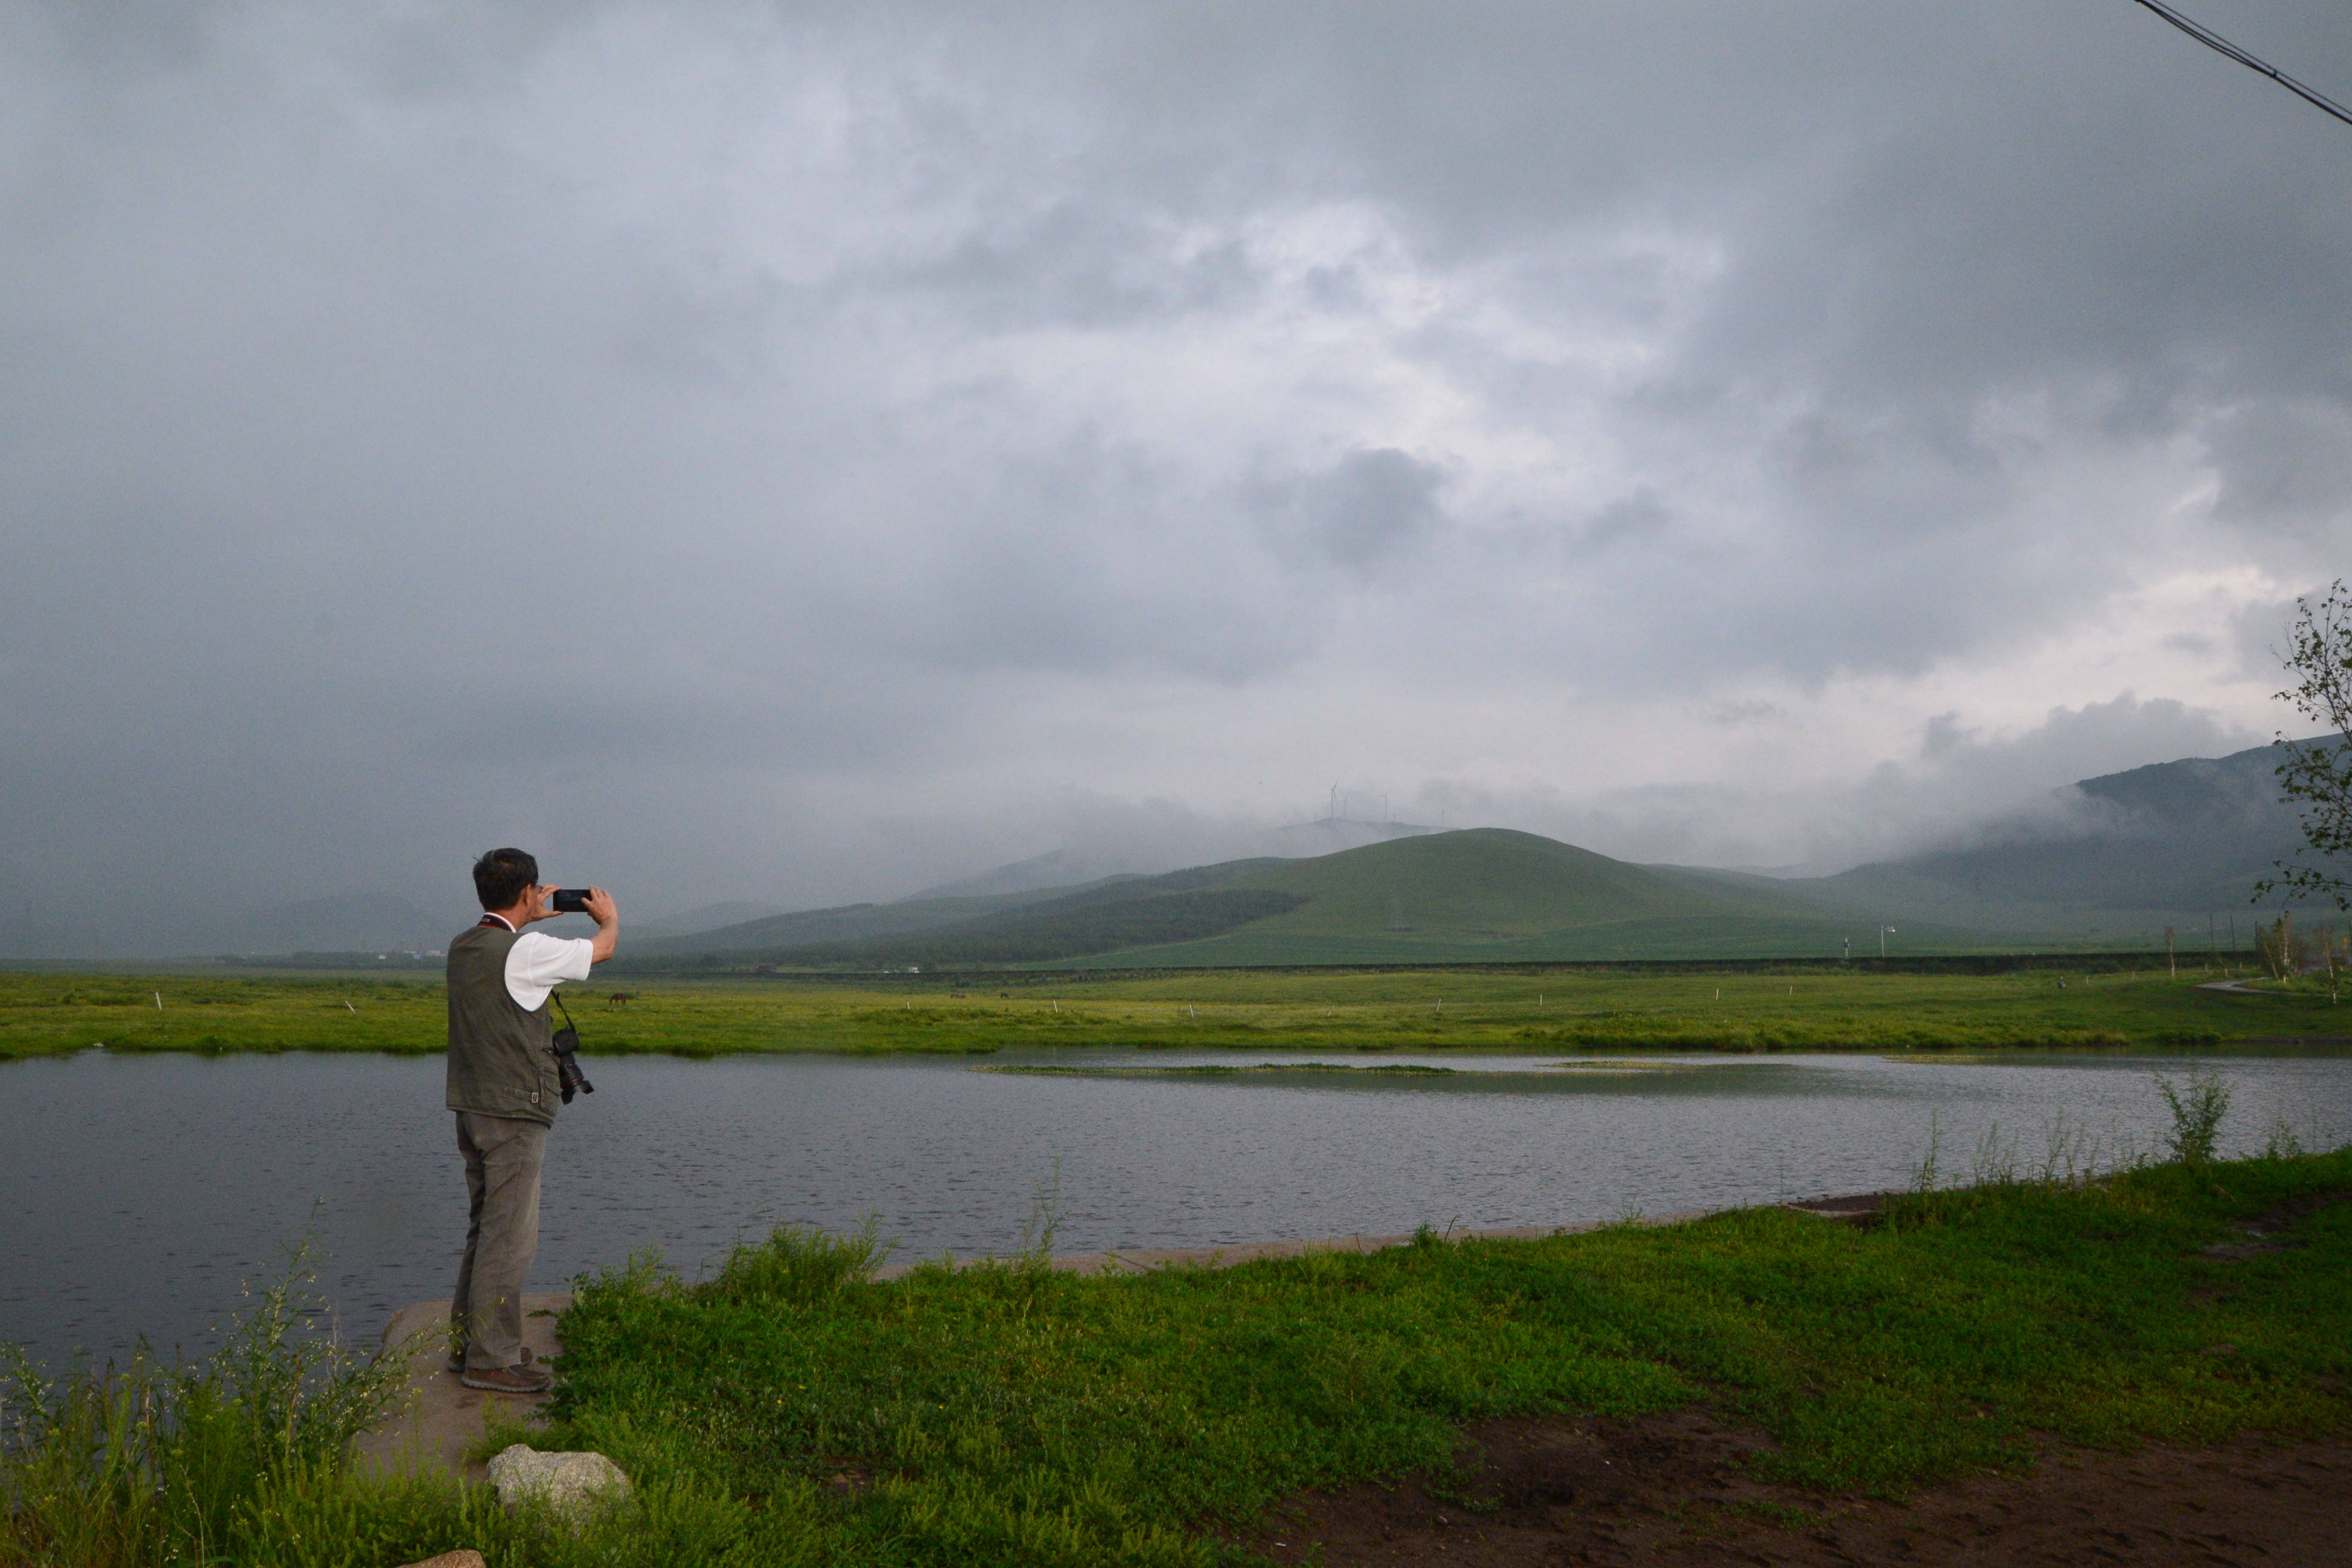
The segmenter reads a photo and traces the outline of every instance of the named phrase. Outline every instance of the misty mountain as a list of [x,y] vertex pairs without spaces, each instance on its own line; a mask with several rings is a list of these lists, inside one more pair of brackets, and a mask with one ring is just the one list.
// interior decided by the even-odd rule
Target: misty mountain
[[[1871,929],[1849,912],[1825,910],[1764,880],[1755,885],[1685,876],[1670,868],[1639,866],[1528,832],[1480,827],[1410,837],[1313,858],[1271,862],[1233,881],[1234,892],[1278,892],[1295,899],[1293,906],[1201,941],[1122,952],[1104,962],[1124,965],[1401,962],[1528,962],[1617,958],[1834,956]],[[1992,944],[1994,934],[1924,923],[1915,933],[1915,945],[1947,949]]]
[[[854,969],[1023,963],[1111,952],[1144,944],[1193,941],[1287,910],[1307,900],[1300,895],[1279,889],[1235,887],[1286,861],[1263,857],[1188,868],[1150,878],[1114,877],[1081,888],[1003,896],[1000,899],[924,900],[883,906],[866,905],[749,924],[667,944],[673,952],[696,952],[724,964]],[[822,929],[849,931],[859,921],[870,927],[912,918],[929,921],[811,941],[805,933]]]
[[[1881,923],[1892,923],[1903,950],[2047,942],[2153,942],[2168,923],[2194,932],[2206,912],[2244,909],[2252,885],[2301,843],[2297,816],[2277,797],[2275,749],[2263,746],[2217,759],[2186,759],[2084,780],[2054,796],[2048,810],[1985,826],[1969,842],[1822,878],[1785,879],[1693,868],[1634,866],[1534,835],[1491,828],[1448,832],[1332,820],[1283,831],[1288,847],[1352,830],[1373,830],[1377,840],[1319,855],[1252,857],[1152,876],[1110,875],[1082,887],[922,899],[779,917],[653,944],[648,954],[701,952],[719,964],[814,968],[982,965],[1066,962],[1188,964],[1802,953],[1874,950]],[[963,886],[999,887],[1102,864],[1066,851],[1016,863]]]
[[196,952],[203,946],[201,930],[187,921],[131,912],[124,920],[103,922],[92,920],[58,919],[37,906],[27,908],[19,918],[0,921],[0,962],[102,961]]
[[[1123,846],[1067,847],[1003,866],[982,875],[930,888],[912,896],[914,900],[983,897],[1071,888],[1122,876],[1158,876],[1200,863],[1179,848],[1127,844]],[[1439,829],[1417,824],[1360,821],[1337,816],[1307,823],[1219,836],[1231,854],[1219,860],[1253,858],[1301,858],[1318,857],[1397,838],[1432,834]]]
[[636,919],[625,910],[623,913],[624,930],[633,945],[637,942],[688,935],[770,918],[789,912],[786,906],[767,902],[734,901],[707,904],[676,913],[647,920]]
[[[2053,795],[2044,810],[1985,825],[1959,843],[1823,877],[1783,878],[1687,867],[1635,867],[1534,836],[1332,818],[1246,835],[1263,853],[1151,873],[1104,868],[1154,864],[1153,851],[1056,850],[903,900],[785,912],[754,902],[713,904],[625,928],[625,957],[662,963],[714,954],[727,964],[869,967],[911,963],[1012,963],[1124,954],[1120,962],[1279,963],[1313,961],[1824,951],[1829,941],[1871,942],[1881,921],[1898,927],[1904,947],[2060,942],[2143,944],[2173,924],[2184,943],[2248,908],[2250,889],[2302,844],[2299,820],[2277,795],[2275,747],[2181,760],[2084,780]],[[209,920],[134,908],[114,921],[46,918],[37,907],[0,927],[0,960],[121,959],[169,954],[435,952],[475,917],[470,907],[434,910],[383,892],[331,895]],[[572,917],[550,931],[584,935],[585,921]]]
[[274,954],[299,952],[425,952],[444,949],[451,937],[479,919],[479,910],[457,903],[439,912],[428,912],[399,897],[378,892],[333,895],[268,907],[250,912],[225,928],[213,945],[222,952]]
[[227,954],[284,954],[299,952],[418,953],[445,948],[448,938],[478,917],[478,910],[457,905],[435,913],[394,894],[360,891],[206,915],[178,909],[128,905],[107,919],[50,919],[36,907],[14,921],[0,921],[0,960],[32,962],[46,960],[99,961]]
[[2265,745],[2216,759],[2184,759],[2081,781],[2055,798],[2051,814],[1988,826],[1969,843],[1853,868],[1834,876],[1782,882],[1789,890],[1842,907],[1906,910],[2005,929],[2046,929],[2070,915],[2088,915],[2150,930],[2163,923],[2187,924],[2249,910],[2252,888],[2304,843],[2297,814],[2281,800],[2275,773],[2279,749]]
[[1272,829],[1264,834],[1261,853],[1283,858],[1317,858],[1397,839],[1434,835],[1444,830],[1434,826],[1386,821],[1372,822],[1329,816],[1311,822]]
[[914,898],[889,903],[864,903],[774,915],[699,931],[635,941],[625,938],[629,953],[649,956],[717,952],[743,952],[866,941],[953,926],[992,912],[1059,899],[1090,889],[1112,886],[1137,879],[1115,876],[1080,889],[1056,888],[983,896]]
[[[1833,954],[1868,929],[1852,917],[1831,914],[1771,885],[1725,885],[1622,862],[1527,832],[1476,829],[1400,837],[1318,858],[1255,857],[1146,878],[1122,878],[971,915],[950,923],[860,939],[712,951],[698,961],[712,966],[831,970],[981,967],[1058,963],[1189,965],[1718,955]],[[1916,936],[1948,946],[1985,943],[1986,933],[1935,930]]]
[[996,900],[1018,894],[1067,889],[1117,878],[1151,875],[1177,868],[1158,863],[1159,857],[1123,850],[1084,849],[1066,847],[998,867],[988,872],[929,888],[898,902],[904,904],[924,904],[965,900]]

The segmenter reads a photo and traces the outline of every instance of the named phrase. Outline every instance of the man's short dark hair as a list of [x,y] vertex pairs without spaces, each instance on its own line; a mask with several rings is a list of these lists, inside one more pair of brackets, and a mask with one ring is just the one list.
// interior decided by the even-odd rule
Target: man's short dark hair
[[481,907],[487,910],[510,909],[539,879],[539,868],[534,857],[518,848],[496,848],[482,855],[473,865],[473,876]]

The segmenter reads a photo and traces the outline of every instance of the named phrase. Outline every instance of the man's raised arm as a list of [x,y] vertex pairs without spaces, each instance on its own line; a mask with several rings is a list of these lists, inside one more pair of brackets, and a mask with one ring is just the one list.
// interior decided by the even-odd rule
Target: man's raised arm
[[616,948],[619,927],[616,905],[611,896],[602,889],[591,888],[583,903],[583,909],[596,923],[597,929],[592,946],[592,963],[601,963],[612,958]]

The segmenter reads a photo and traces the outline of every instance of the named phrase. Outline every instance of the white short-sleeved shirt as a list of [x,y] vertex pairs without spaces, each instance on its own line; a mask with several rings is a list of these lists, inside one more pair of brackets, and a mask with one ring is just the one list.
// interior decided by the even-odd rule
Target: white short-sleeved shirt
[[[504,966],[504,983],[510,997],[526,1011],[535,1012],[544,1005],[554,985],[563,981],[585,981],[592,972],[593,942],[588,939],[563,939],[535,931],[523,931],[510,949]],[[508,923],[493,911],[490,918]]]

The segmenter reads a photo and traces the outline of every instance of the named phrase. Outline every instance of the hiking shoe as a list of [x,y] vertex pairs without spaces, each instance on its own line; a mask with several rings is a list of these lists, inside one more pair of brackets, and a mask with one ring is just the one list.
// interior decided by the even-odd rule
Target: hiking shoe
[[[447,1370],[453,1373],[462,1374],[467,1369],[467,1345],[461,1342],[451,1350],[446,1363]],[[520,1352],[520,1364],[529,1366],[534,1362],[534,1354],[530,1347],[524,1346]]]
[[461,1383],[465,1387],[506,1394],[525,1394],[543,1393],[551,1385],[551,1374],[541,1366],[519,1365],[511,1367],[492,1369],[467,1369],[461,1375]]

